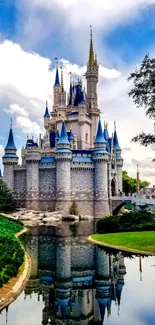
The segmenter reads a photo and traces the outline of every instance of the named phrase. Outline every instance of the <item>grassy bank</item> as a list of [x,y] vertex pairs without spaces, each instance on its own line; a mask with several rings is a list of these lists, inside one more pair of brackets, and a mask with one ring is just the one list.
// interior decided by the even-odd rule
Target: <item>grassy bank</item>
[[121,233],[99,234],[95,234],[91,236],[92,239],[98,241],[99,245],[101,243],[106,245],[106,244],[115,246],[119,246],[120,249],[130,249],[144,251],[148,252],[155,253],[155,231],[144,231],[140,232],[129,232]]
[[10,219],[6,217],[0,215],[0,287],[2,287],[4,283],[5,283],[12,277],[17,275],[19,267],[21,266],[24,260],[24,252],[22,248],[18,239],[19,238],[15,238],[15,234],[23,229],[23,225],[18,221]]

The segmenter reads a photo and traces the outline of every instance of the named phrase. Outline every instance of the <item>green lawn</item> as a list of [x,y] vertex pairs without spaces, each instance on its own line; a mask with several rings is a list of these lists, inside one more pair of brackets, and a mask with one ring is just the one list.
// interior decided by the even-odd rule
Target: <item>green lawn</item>
[[155,253],[155,231],[144,231],[140,232],[127,232],[121,233],[101,234],[95,234],[90,237],[95,240],[96,240],[100,243],[110,244],[111,245],[118,246],[125,249],[125,248],[139,250],[148,252]]

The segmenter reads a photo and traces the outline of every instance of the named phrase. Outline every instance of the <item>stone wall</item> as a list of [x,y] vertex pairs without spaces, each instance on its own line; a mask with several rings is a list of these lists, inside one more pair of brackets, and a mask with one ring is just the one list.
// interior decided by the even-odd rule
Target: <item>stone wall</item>
[[3,178],[5,183],[7,183],[7,184],[13,191],[14,185],[14,176],[13,178],[14,172],[14,166],[10,164],[5,164],[4,167],[4,174]]
[[14,170],[14,186],[15,196],[17,201],[21,201],[25,202],[26,192],[26,169],[22,169],[20,170]]
[[94,181],[93,168],[87,167],[82,167],[84,168],[78,167],[72,167],[71,170],[71,199],[72,201],[76,201],[78,206],[78,211],[80,214],[93,215],[93,205],[94,185]]
[[86,270],[95,268],[95,259],[94,250],[94,246],[90,244],[84,240],[80,242],[79,243],[79,239],[78,242],[72,241],[71,252],[71,262],[72,270]]
[[55,194],[56,180],[56,176],[55,169],[49,168],[40,168],[39,171],[39,187],[40,197],[40,201],[48,201],[55,200]]

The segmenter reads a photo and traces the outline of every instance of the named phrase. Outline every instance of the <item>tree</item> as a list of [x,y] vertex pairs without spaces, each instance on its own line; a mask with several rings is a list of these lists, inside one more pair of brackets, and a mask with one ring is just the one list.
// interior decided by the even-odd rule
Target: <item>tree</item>
[[[133,178],[128,175],[126,171],[122,171],[123,187],[123,191],[125,194],[134,193],[137,191],[137,182],[136,178]],[[146,181],[141,181],[140,179],[140,189],[144,188],[149,186],[149,183]]]
[[[133,81],[133,87],[128,94],[133,100],[134,104],[138,107],[144,107],[147,116],[152,119],[155,120],[155,59],[153,58],[151,59],[148,53],[144,58],[140,64],[140,65],[139,69],[136,68],[135,72],[131,73],[128,79],[128,81]],[[138,142],[142,145],[147,146],[150,144],[155,142],[155,133],[153,134],[149,133],[147,134],[142,131],[141,133],[135,136],[132,140],[134,142]],[[155,123],[154,126],[155,128]]]
[[15,206],[14,198],[13,197],[13,193],[10,189],[5,182],[1,181],[0,182],[0,211],[9,212],[14,210]]

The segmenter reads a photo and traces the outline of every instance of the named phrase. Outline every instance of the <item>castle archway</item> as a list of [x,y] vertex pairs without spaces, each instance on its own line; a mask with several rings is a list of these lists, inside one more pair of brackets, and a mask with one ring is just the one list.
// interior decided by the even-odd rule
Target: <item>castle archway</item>
[[115,196],[116,194],[116,188],[114,179],[112,179],[111,184],[111,190],[112,196]]

